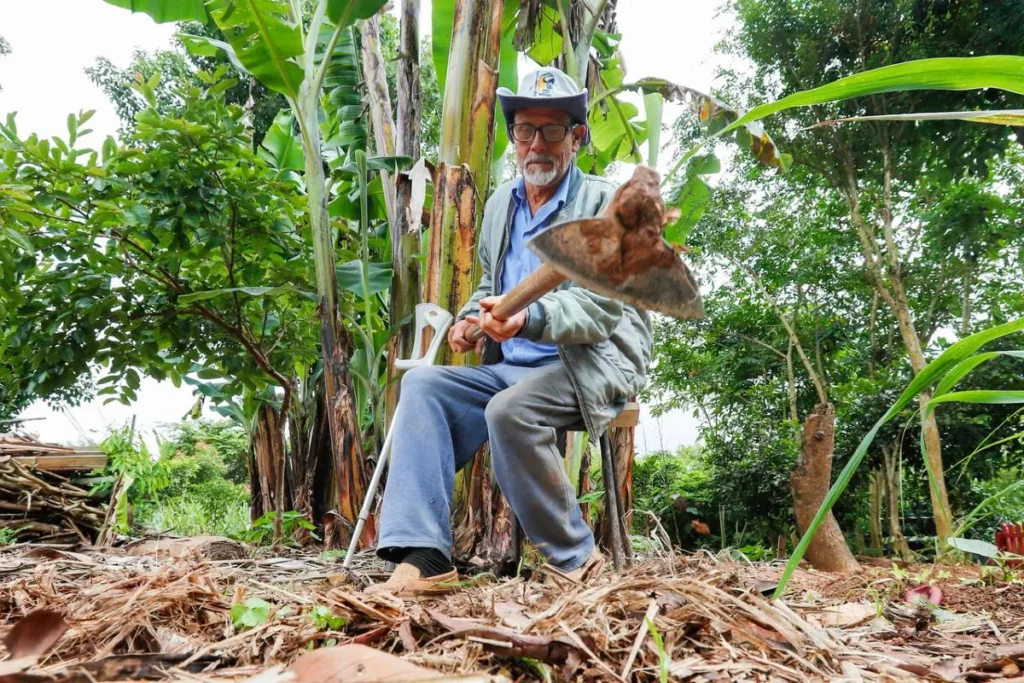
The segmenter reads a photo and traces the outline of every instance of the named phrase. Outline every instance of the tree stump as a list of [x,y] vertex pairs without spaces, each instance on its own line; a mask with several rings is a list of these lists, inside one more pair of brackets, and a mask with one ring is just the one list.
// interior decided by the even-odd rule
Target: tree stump
[[[831,474],[834,439],[834,409],[830,403],[817,405],[805,421],[801,457],[791,476],[791,487],[797,524],[801,534],[805,533],[826,496],[831,484]],[[806,556],[813,566],[820,571],[844,573],[856,571],[859,566],[850,551],[840,528],[830,510],[807,549]]]

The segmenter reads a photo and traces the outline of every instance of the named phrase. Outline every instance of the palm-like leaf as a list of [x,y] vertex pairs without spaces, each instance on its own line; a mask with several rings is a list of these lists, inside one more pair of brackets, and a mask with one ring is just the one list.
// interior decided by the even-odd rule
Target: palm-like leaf
[[987,110],[983,111],[945,112],[916,113],[885,115],[875,115],[847,117],[823,121],[808,127],[808,129],[848,122],[873,121],[916,121],[939,120],[960,120],[969,122],[1013,126],[1024,126],[1024,110]]
[[[978,351],[982,346],[995,340],[1024,330],[1024,318],[978,332],[952,345],[922,370],[912,381],[897,400],[864,437],[847,464],[840,473],[794,551],[785,568],[773,597],[777,599],[782,595],[789,580],[825,518],[849,483],[864,458],[878,431],[921,393],[937,382],[940,389],[947,391],[958,381],[981,363],[996,355],[982,354],[983,361],[975,360]],[[949,393],[934,398],[928,404],[946,402],[1001,403],[1016,403],[1024,400],[1024,392],[999,391]],[[1007,355],[1018,355],[1015,350]]]
[[304,51],[301,28],[292,16],[289,3],[284,0],[210,0],[208,7],[215,20],[234,50],[239,60],[251,74],[267,87],[283,94],[293,101],[297,101],[304,74],[300,61]]
[[1019,94],[1024,94],[1024,56],[996,55],[980,57],[923,59],[896,64],[852,75],[813,89],[796,93],[776,101],[757,106],[719,132],[724,134],[741,126],[791,108],[807,106],[883,93],[916,90],[967,90],[993,87]]
[[[345,28],[341,32],[326,66],[321,104],[324,114],[321,129],[327,156],[333,165],[345,163],[344,156],[352,149],[366,149],[368,132],[356,49],[351,29]],[[325,50],[336,27],[325,24],[321,33],[316,60],[318,67],[323,63]]]
[[386,4],[386,0],[328,0],[327,9],[327,16],[333,24],[347,27],[351,25],[357,20],[370,18]]
[[110,4],[127,9],[137,13],[146,13],[158,23],[185,21],[206,21],[207,13],[203,0],[106,0]]

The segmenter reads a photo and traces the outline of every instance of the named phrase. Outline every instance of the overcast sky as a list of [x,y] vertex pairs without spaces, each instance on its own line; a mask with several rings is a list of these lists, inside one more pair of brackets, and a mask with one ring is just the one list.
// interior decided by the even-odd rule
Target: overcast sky
[[[35,132],[43,136],[66,135],[67,113],[93,109],[97,112],[88,126],[94,130],[92,144],[98,147],[104,136],[117,134],[118,121],[113,107],[83,71],[99,57],[106,57],[120,67],[127,66],[135,49],[153,50],[170,46],[174,25],[157,25],[145,15],[135,15],[99,0],[0,0],[0,34],[11,44],[12,54],[0,59],[0,117],[15,110],[20,133]],[[714,19],[718,0],[618,0],[618,20],[628,80],[653,75],[705,91],[710,88],[716,62],[711,50],[725,30],[721,19]],[[79,443],[98,440],[110,426],[123,424],[135,415],[138,428],[149,432],[160,424],[179,421],[195,400],[188,389],[175,389],[171,384],[144,380],[136,403],[128,407],[113,403],[105,407],[100,400],[57,414],[41,403],[33,406],[20,417],[43,417],[27,425],[45,440],[66,443]],[[641,453],[695,442],[698,426],[689,411],[675,411],[656,420],[645,410],[637,437],[637,447]],[[422,0],[424,32],[429,28],[429,0]],[[669,107],[666,116],[679,111]]]

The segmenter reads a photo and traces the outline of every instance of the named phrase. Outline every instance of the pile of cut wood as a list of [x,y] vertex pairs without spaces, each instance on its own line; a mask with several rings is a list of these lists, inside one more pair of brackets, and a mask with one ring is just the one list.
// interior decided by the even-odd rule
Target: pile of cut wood
[[107,457],[100,451],[69,448],[40,442],[25,436],[5,434],[0,436],[0,534],[19,541],[72,542],[92,543],[105,523],[106,505],[89,495],[89,491],[58,472],[87,471],[105,466]]
[[40,442],[28,436],[0,433],[0,457],[10,456],[22,464],[44,471],[68,471],[101,469],[106,465],[107,457],[102,451],[96,449],[72,448]]

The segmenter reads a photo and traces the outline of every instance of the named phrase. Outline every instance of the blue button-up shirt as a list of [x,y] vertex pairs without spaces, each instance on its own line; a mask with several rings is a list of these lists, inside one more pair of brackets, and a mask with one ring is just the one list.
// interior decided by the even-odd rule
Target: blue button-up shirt
[[[532,215],[525,188],[525,181],[521,177],[512,191],[512,200],[515,204],[508,250],[504,263],[501,278],[502,292],[508,292],[542,263],[539,257],[525,245],[528,240],[551,225],[554,214],[563,208],[567,200],[570,171],[565,175],[554,195]],[[516,337],[501,344],[505,362],[516,364],[533,364],[556,359],[558,351],[554,345]]]

